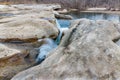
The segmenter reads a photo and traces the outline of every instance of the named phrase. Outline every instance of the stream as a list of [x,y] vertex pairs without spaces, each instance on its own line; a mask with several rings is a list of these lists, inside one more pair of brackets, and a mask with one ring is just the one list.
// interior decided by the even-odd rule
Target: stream
[[59,34],[57,38],[55,39],[57,40],[55,40],[48,38],[37,40],[40,41],[44,40],[46,43],[39,47],[39,53],[36,59],[37,64],[39,64],[43,61],[44,61],[46,57],[50,52],[51,51],[56,48],[59,44],[62,36],[62,28],[59,23],[57,19],[56,20],[56,25],[59,30]]
[[[71,21],[72,20],[67,20],[59,19],[57,20],[56,18],[56,25],[57,23],[56,27],[57,26],[59,30],[59,34],[57,38],[55,39],[57,40],[54,40],[47,38],[44,40],[48,43],[42,45],[42,46],[39,47],[39,53],[36,60],[37,63],[41,63],[46,57],[50,52],[51,51],[56,48],[59,44],[62,36],[62,30],[67,29],[65,28],[69,28]],[[88,13],[80,12],[82,13],[76,12],[72,12],[67,14],[70,15],[74,18],[73,20],[82,18],[86,18],[92,20],[107,20],[115,22],[120,22],[120,15],[111,14],[101,13]]]

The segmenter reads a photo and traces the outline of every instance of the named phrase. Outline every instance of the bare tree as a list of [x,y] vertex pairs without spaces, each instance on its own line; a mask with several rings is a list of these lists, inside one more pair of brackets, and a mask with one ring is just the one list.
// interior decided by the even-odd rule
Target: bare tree
[[39,3],[58,3],[62,5],[63,7],[70,8],[84,9],[88,7],[101,7],[116,8],[120,8],[120,0],[0,0],[0,2],[5,2],[20,3],[30,3],[34,2]]

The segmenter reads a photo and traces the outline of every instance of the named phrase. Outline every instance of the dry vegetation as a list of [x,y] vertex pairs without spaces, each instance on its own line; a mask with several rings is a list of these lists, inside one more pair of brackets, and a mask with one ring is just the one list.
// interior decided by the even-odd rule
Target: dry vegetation
[[31,4],[32,3],[36,3],[36,0],[0,0],[0,4],[8,3],[11,4],[25,4],[23,3],[28,4],[30,3]]
[[39,0],[39,2],[47,3],[51,3],[49,2],[54,3],[59,3],[63,6],[68,8],[72,8],[83,9],[90,7],[100,7],[113,8],[120,8],[120,0]]
[[120,0],[0,0],[0,2],[4,2],[19,3],[60,3],[63,7],[70,8],[84,9],[90,7],[99,7],[114,8],[120,8]]

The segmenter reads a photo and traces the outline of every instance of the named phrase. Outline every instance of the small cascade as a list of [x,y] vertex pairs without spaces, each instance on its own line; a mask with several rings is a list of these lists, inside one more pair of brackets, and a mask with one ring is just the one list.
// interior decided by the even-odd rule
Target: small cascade
[[59,25],[58,20],[56,20],[56,23],[59,30],[59,34],[55,41],[55,43],[59,45],[62,35],[62,30],[60,24]]
[[36,59],[37,64],[41,63],[46,57],[49,53],[50,51],[57,47],[57,45],[59,45],[62,35],[62,30],[60,26],[60,25],[56,19],[56,23],[59,30],[59,34],[57,38],[55,39],[57,40],[49,39],[51,38],[40,39],[39,42],[43,41],[45,43],[43,45],[39,47],[39,53]]
[[46,39],[42,39],[38,41],[43,41],[45,43],[43,45],[39,47],[39,53],[36,59],[37,64],[38,63],[41,63],[46,57],[50,51],[57,47],[57,45],[54,40],[49,38],[44,38]]
[[[50,51],[57,47],[60,43],[61,37],[62,39],[62,34],[67,31],[69,26],[70,26],[70,20],[59,20],[59,23],[58,21],[56,18],[56,24],[59,30],[59,34],[57,38],[55,39],[57,40],[55,40],[48,38],[42,39],[38,41],[44,41],[45,43],[41,46],[39,48],[39,53],[36,59],[37,64],[38,63],[41,63],[46,57],[49,53]],[[101,13],[103,14],[99,13],[83,13],[77,14],[79,13],[75,14],[77,13],[73,14],[75,13],[71,14],[74,18],[74,19],[83,18],[87,18],[93,20],[101,20],[99,19],[107,20],[111,20],[111,21],[115,19],[119,21],[120,21],[119,19],[120,17],[117,15],[111,15],[113,16],[112,18],[110,14],[106,14],[108,15]],[[45,19],[49,20],[49,18],[42,18]],[[120,42],[120,41],[118,42],[116,43],[119,44]],[[60,25],[61,23],[61,27]]]

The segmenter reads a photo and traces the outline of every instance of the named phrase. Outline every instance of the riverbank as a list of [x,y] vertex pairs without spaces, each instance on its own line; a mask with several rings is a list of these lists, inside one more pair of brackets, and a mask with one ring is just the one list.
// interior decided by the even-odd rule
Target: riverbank
[[120,15],[120,11],[94,11],[87,10],[83,11],[79,11],[81,12],[92,13],[102,13],[111,14],[115,14]]
[[81,13],[79,12],[92,13],[102,13],[111,14],[115,14],[120,15],[120,10],[109,10],[105,8],[89,8],[84,10],[72,9],[66,9],[58,10],[57,12],[61,14],[67,14],[72,12],[76,12]]
[[[42,45],[51,45],[51,43],[50,42],[56,39],[59,33],[59,29],[57,28],[56,19],[54,13],[54,9],[58,8],[60,5],[43,4],[39,5],[28,5],[20,4],[18,5],[0,5],[0,71],[1,69],[0,76],[0,80],[9,80],[16,74],[31,67],[33,67],[34,64],[36,64],[36,56],[40,53],[40,49]],[[51,46],[50,47],[51,49]]]

